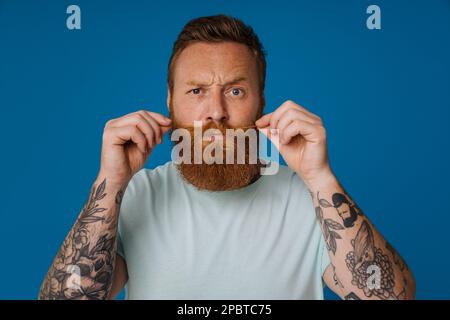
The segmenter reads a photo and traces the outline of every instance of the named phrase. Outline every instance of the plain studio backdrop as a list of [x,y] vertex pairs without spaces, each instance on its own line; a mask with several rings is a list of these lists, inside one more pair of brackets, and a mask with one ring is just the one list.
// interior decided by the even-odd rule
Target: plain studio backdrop
[[[450,299],[450,237],[449,182],[450,138],[450,2],[445,0],[425,1],[243,1],[239,0],[175,1],[0,1],[0,105],[1,111],[0,256],[0,298],[35,299],[44,276],[63,239],[74,222],[86,199],[99,167],[102,131],[106,120],[143,108],[166,114],[166,69],[173,42],[185,23],[194,17],[223,13],[238,17],[253,26],[267,49],[266,113],[271,111],[290,98],[322,117],[327,131],[331,166],[344,187],[384,235],[401,253],[415,274],[418,299]],[[152,168],[170,160],[171,145],[166,136],[163,145],[157,147],[145,167]],[[366,26],[367,6],[377,4],[381,10],[381,30],[369,30]],[[81,31],[66,28],[67,6],[77,4],[81,10]],[[337,298],[327,289],[326,298]]]

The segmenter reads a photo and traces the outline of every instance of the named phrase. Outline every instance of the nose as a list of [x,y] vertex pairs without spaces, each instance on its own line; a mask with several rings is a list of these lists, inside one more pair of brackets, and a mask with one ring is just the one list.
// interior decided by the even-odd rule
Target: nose
[[226,102],[222,94],[221,90],[215,90],[210,96],[208,102],[207,100],[207,105],[205,113],[203,117],[203,122],[211,122],[213,121],[217,123],[221,123],[226,122],[229,118]]

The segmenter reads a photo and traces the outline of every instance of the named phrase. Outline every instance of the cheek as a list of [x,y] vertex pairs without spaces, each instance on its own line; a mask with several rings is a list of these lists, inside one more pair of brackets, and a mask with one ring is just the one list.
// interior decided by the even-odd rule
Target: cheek
[[256,121],[261,115],[262,117],[261,111],[261,107],[258,103],[258,101],[249,101],[244,103],[231,106],[230,107],[228,111],[230,118],[231,119],[235,119],[240,122]]
[[201,109],[198,105],[194,103],[189,99],[184,99],[180,97],[174,97],[171,107],[172,115],[177,121],[182,122],[191,122],[200,118],[201,113]]
[[347,208],[343,206],[341,206],[338,210],[339,215],[344,219],[349,217],[349,212],[345,210],[347,210]]
[[184,105],[177,108],[177,107],[174,108],[173,115],[172,115],[178,123],[189,124],[196,120],[200,120],[201,118],[201,113],[192,108],[188,107]]
[[350,208],[347,204],[344,209],[345,211],[346,216],[350,216],[351,214]]
[[247,125],[256,121],[256,114],[254,110],[245,109],[243,108],[239,109],[235,108],[230,108],[228,111],[230,125],[239,126],[243,125]]

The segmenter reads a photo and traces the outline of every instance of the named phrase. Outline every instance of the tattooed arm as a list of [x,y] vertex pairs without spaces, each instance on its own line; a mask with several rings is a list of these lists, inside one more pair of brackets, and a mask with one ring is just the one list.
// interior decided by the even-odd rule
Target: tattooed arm
[[347,300],[368,299],[415,299],[415,282],[412,274],[405,262],[397,252],[382,236],[340,185],[333,174],[327,178],[323,178],[319,184],[309,185],[317,217],[321,226],[326,243],[331,262],[324,274],[324,280],[329,287],[342,298]]
[[324,279],[328,286],[343,298],[350,299],[407,299],[414,298],[415,292],[415,283],[411,272],[393,247],[389,245],[340,185],[332,172],[328,159],[326,131],[321,118],[308,110],[292,101],[288,100],[273,112],[265,115],[258,119],[255,124],[262,130],[269,128],[273,130],[263,131],[277,147],[290,168],[298,174],[306,184],[311,193],[315,207],[316,213],[321,226],[331,260],[331,264],[325,272]]
[[141,110],[107,122],[103,135],[103,139],[100,171],[94,183],[87,201],[73,227],[70,231],[56,256],[43,282],[39,295],[39,299],[104,299],[113,298],[123,287],[127,279],[126,263],[121,257],[116,255],[116,242],[119,210],[123,194],[132,176],[144,165],[155,145],[162,142],[162,135],[169,130],[170,120],[162,115],[148,111]]
[[107,178],[98,178],[94,184],[88,199],[72,229],[67,236],[45,278],[39,294],[39,299],[105,299],[109,297],[116,263],[116,240],[119,209],[124,187],[108,184]]

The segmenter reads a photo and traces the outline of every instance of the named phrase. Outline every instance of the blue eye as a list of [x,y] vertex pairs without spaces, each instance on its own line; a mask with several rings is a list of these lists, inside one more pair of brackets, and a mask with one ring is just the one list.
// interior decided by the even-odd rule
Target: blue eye
[[232,94],[236,96],[240,94],[241,92],[241,90],[239,89],[232,89]]

